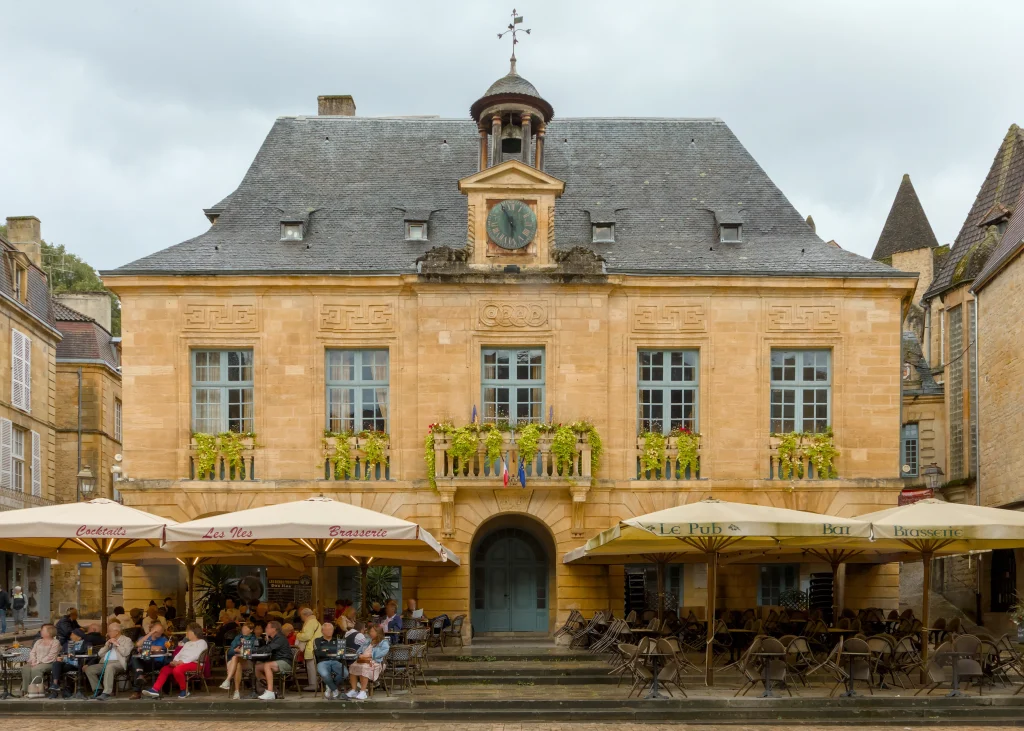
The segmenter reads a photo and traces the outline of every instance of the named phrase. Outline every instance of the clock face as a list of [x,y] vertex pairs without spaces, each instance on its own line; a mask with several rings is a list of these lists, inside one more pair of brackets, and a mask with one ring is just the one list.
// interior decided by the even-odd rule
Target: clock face
[[490,209],[487,219],[487,233],[491,240],[500,247],[509,250],[519,250],[528,245],[533,239],[537,230],[537,218],[533,210],[524,202],[520,200],[506,200],[496,204]]

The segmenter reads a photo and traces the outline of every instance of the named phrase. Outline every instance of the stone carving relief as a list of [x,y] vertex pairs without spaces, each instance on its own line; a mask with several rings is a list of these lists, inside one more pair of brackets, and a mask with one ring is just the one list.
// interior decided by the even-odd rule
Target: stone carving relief
[[767,330],[779,332],[826,332],[839,331],[839,307],[835,305],[792,304],[769,304],[767,308]]
[[497,504],[498,510],[502,512],[527,512],[533,492],[533,491],[519,489],[511,490],[494,490],[494,494]]
[[207,304],[194,303],[185,305],[183,331],[231,332],[258,332],[258,309],[256,303],[242,304],[213,303]]
[[575,538],[582,538],[585,534],[585,508],[588,492],[589,494],[589,486],[579,485],[571,489],[572,503],[571,528],[571,535]]
[[634,331],[643,332],[697,332],[706,330],[706,309],[704,303],[671,303],[673,304],[636,305],[634,309],[633,327]]
[[320,329],[333,332],[390,332],[394,330],[394,305],[389,302],[373,303],[342,304],[322,303],[320,307]]
[[486,328],[507,329],[519,328],[534,329],[547,329],[549,324],[548,307],[547,302],[535,302],[529,303],[486,300],[479,303],[479,325]]
[[442,536],[445,538],[455,538],[455,489],[443,489],[439,484],[439,492],[442,503]]

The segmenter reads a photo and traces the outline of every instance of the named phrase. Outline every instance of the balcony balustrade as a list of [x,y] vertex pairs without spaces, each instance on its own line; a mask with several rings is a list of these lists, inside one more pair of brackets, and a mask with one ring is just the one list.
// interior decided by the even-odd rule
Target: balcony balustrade
[[[472,482],[503,485],[503,460],[508,469],[510,485],[520,485],[519,473],[520,451],[512,432],[502,432],[501,459],[489,459],[484,438],[480,439],[476,453],[468,459],[461,461],[451,453],[452,441],[447,434],[435,434],[435,478],[438,483],[451,481],[455,485]],[[523,465],[528,486],[564,486],[566,478],[588,487],[591,479],[591,448],[586,438],[578,438],[571,464],[559,466],[557,456],[552,449],[553,437],[548,433],[539,438],[537,452],[533,459]]]
[[[770,435],[769,440],[769,453],[768,480],[813,480],[834,479],[838,477],[836,469],[837,450],[833,456],[828,456],[828,452],[834,449],[833,439],[830,433],[826,435],[801,434],[783,435]],[[822,448],[814,443],[819,438],[823,441],[826,460],[819,455],[815,456]],[[822,469],[817,468],[816,462],[821,465]]]
[[642,437],[638,437],[636,443],[636,475],[634,479],[638,481],[660,481],[693,480],[701,479],[700,461],[703,444],[703,437],[697,436],[697,464],[696,468],[680,459],[680,437],[669,436],[665,437],[664,464],[660,469],[644,469],[642,457],[645,446],[645,441]]
[[337,442],[340,437],[325,437],[324,442],[324,449],[326,456],[324,462],[324,479],[330,481],[361,480],[375,482],[391,480],[390,459],[390,443],[388,439],[384,447],[384,458],[382,463],[372,463],[367,454],[367,438],[355,436],[346,437],[348,444],[347,469],[345,457],[337,457]]
[[189,469],[189,479],[200,481],[256,481],[256,449],[253,437],[240,437],[242,447],[236,459],[232,457],[225,448],[219,436],[210,455],[206,449],[201,447],[194,436],[190,442]]

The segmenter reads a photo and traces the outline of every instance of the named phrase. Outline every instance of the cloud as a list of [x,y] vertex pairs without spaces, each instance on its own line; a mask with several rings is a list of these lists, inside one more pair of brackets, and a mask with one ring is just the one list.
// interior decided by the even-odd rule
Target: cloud
[[[51,1],[7,4],[4,14],[8,29],[0,69],[5,112],[0,119],[0,195],[5,215],[37,214],[48,239],[65,245],[100,268],[112,268],[197,234],[207,225],[200,211],[232,192],[278,114],[314,113],[318,93],[352,93],[360,114],[434,114],[464,118],[472,101],[506,69],[509,45],[494,36],[508,21],[508,7],[497,2],[371,3],[248,1],[137,3]],[[713,116],[722,117],[803,214],[813,214],[821,235],[859,253],[870,255],[903,173],[910,173],[940,242],[952,242],[1009,123],[1023,120],[1024,102],[1004,80],[1016,61],[1013,43],[994,43],[992,33],[970,32],[972,18],[995,19],[1005,28],[1018,27],[1024,19],[1024,3],[977,2],[968,15],[954,2],[654,2],[643,2],[558,2],[519,7],[533,31],[519,47],[520,71],[538,86],[561,116]]]

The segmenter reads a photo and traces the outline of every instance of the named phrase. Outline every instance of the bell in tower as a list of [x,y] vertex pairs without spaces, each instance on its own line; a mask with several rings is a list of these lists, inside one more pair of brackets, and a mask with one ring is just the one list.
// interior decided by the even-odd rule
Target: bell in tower
[[538,169],[543,169],[543,149],[546,124],[553,118],[554,111],[550,104],[541,97],[535,86],[517,74],[515,51],[517,26],[523,19],[513,13],[513,21],[499,38],[510,33],[513,39],[513,49],[509,73],[492,84],[481,98],[471,106],[471,115],[478,125],[480,136],[479,170],[491,167],[514,158]]

